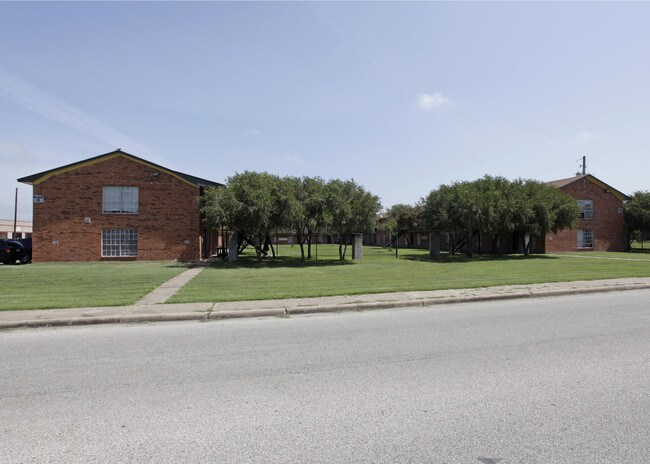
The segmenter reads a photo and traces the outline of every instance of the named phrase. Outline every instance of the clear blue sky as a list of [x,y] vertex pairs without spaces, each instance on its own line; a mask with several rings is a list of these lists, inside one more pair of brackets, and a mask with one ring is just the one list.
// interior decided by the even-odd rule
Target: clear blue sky
[[19,218],[31,219],[31,186],[16,183],[16,178],[111,151],[117,147],[170,168],[222,182],[237,171],[254,170],[289,175],[353,178],[380,197],[385,207],[399,202],[414,203],[441,184],[480,177],[486,174],[549,180],[573,176],[585,154],[589,172],[626,193],[650,187],[650,3],[127,3],[70,3],[0,3],[0,218],[13,218],[14,188],[19,187]]

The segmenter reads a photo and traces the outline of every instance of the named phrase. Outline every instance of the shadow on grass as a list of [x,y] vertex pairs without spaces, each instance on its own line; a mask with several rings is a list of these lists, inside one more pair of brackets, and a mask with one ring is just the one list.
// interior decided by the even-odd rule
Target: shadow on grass
[[552,260],[559,259],[558,257],[539,254],[530,255],[516,254],[506,254],[502,255],[490,254],[476,254],[470,257],[464,254],[455,254],[443,253],[438,257],[431,257],[427,254],[419,255],[411,255],[400,257],[400,259],[423,262],[442,263],[464,263],[487,262],[503,262],[529,260]]
[[635,254],[650,254],[650,248],[631,248],[629,251],[630,253]]
[[338,259],[322,259],[316,260],[314,259],[302,261],[300,258],[294,257],[281,256],[273,258],[269,257],[260,259],[250,256],[240,257],[236,262],[227,261],[211,263],[209,267],[218,268],[231,268],[235,269],[240,268],[305,268],[321,267],[343,266],[356,264],[352,260],[348,259],[342,261]]

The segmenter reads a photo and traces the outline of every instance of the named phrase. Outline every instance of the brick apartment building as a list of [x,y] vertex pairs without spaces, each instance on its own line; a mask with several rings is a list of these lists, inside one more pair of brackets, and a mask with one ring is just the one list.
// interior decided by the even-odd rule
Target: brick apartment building
[[541,252],[547,253],[573,251],[626,251],[627,247],[623,215],[623,204],[629,197],[590,174],[582,174],[574,177],[548,182],[558,188],[576,200],[581,208],[581,213],[575,228],[562,230],[556,234],[548,233],[543,240]]
[[205,229],[198,207],[198,199],[204,188],[222,184],[168,169],[119,150],[21,178],[17,181],[33,185],[33,261],[159,260],[196,260],[211,255],[220,242],[216,231]]

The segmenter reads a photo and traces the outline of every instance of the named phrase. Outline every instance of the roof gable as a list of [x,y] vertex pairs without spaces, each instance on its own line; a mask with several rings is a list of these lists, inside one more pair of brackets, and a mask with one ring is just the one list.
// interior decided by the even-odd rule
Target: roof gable
[[33,185],[37,185],[57,175],[118,157],[122,157],[132,161],[137,162],[164,172],[173,176],[184,182],[196,187],[217,186],[223,186],[223,184],[193,176],[166,168],[130,154],[119,149],[114,151],[63,166],[17,179],[20,182]]
[[627,195],[612,187],[594,176],[590,174],[584,175],[578,175],[573,177],[562,179],[546,182],[547,184],[552,185],[558,188],[562,188],[575,182],[579,180],[584,179],[589,181],[613,194],[615,197],[621,201],[625,201],[631,199]]

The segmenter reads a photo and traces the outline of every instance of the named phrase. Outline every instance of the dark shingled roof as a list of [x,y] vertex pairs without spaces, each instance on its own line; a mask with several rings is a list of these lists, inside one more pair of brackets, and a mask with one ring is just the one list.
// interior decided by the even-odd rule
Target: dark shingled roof
[[563,179],[555,180],[546,182],[547,184],[560,188],[567,185],[572,183],[577,180],[583,177],[582,175],[578,175],[573,177]]
[[86,165],[101,161],[102,158],[107,157],[122,156],[150,166],[179,177],[189,183],[198,187],[219,186],[223,186],[223,184],[169,169],[125,152],[118,148],[117,150],[97,156],[73,163],[24,177],[17,179],[20,182],[28,184],[38,183],[39,179],[50,177],[59,171],[63,172],[75,169],[79,165]]

